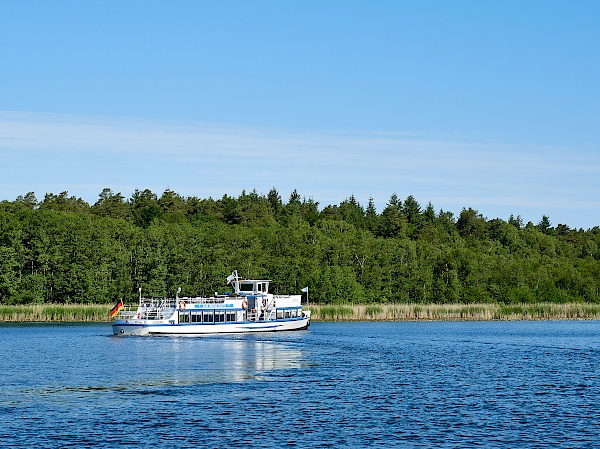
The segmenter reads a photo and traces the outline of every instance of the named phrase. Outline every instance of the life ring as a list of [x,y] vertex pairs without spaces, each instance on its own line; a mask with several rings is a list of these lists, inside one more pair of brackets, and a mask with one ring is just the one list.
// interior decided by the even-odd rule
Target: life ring
[[242,305],[241,305],[243,309],[246,309],[248,307],[248,303],[246,299],[245,298],[242,302]]
[[181,301],[179,304],[180,310],[183,311],[184,311],[186,307],[186,303],[185,301]]

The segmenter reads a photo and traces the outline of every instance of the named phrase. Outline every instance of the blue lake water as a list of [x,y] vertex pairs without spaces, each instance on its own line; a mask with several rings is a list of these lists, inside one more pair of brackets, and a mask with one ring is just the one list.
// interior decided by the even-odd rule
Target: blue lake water
[[113,337],[108,324],[78,325],[0,325],[0,443],[2,447],[203,447],[218,448],[246,446],[275,448],[364,447],[597,447],[600,443],[600,322],[516,322],[434,323],[313,323],[307,332],[201,337]]

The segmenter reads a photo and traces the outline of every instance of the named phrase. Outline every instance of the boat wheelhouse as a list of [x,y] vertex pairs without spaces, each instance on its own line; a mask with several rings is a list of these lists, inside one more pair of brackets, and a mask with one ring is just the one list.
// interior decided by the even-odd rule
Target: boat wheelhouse
[[[140,293],[138,306],[134,308],[124,307],[121,301],[114,309],[113,335],[185,335],[279,331],[287,331],[305,329],[309,327],[311,311],[302,309],[301,295],[274,295],[269,292],[269,280],[243,280],[235,271],[227,278],[228,284],[233,283],[234,293],[215,294],[211,297],[179,297],[180,288],[175,298],[154,297],[144,298]],[[308,294],[308,287],[302,290]]]

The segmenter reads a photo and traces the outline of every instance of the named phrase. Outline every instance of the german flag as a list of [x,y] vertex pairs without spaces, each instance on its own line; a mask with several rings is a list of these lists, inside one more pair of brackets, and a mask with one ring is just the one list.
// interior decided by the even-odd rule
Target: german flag
[[111,309],[110,313],[110,317],[112,317],[118,313],[123,307],[124,306],[123,303],[122,299]]

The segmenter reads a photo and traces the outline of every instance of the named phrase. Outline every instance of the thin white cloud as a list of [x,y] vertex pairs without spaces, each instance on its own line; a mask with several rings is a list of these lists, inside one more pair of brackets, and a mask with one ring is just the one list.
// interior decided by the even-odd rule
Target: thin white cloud
[[[128,196],[136,188],[149,188],[159,194],[166,188],[188,195],[220,197],[224,194],[236,195],[245,189],[265,193],[274,185],[285,198],[294,188],[307,197],[312,197],[323,205],[336,204],[352,194],[365,204],[372,195],[380,210],[394,191],[402,198],[411,194],[424,204],[431,200],[435,207],[459,212],[462,207],[475,207],[488,216],[504,213],[512,207],[515,214],[547,208],[546,214],[562,211],[576,212],[581,226],[592,226],[597,217],[600,159],[598,152],[548,146],[516,145],[455,139],[427,139],[405,133],[333,132],[329,133],[280,129],[269,129],[210,123],[186,123],[169,121],[12,112],[0,112],[0,198],[11,199],[32,190],[42,199],[45,192],[57,193],[65,190],[92,203],[105,186]],[[567,213],[561,222],[569,222]]]

